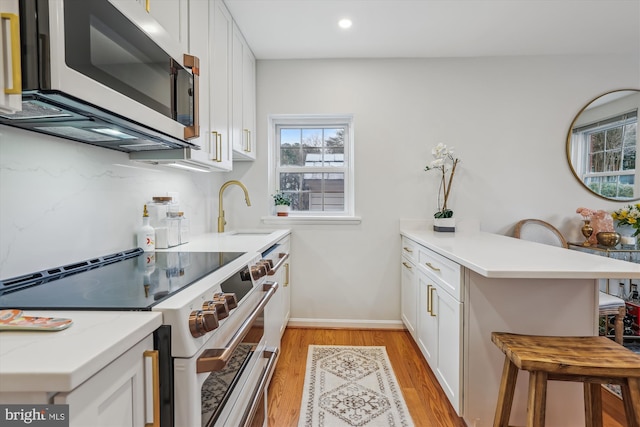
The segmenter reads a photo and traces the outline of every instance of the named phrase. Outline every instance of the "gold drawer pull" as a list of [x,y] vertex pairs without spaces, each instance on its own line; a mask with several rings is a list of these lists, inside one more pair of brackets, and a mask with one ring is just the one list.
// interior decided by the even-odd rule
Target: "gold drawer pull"
[[433,301],[434,297],[433,292],[437,289],[433,286],[429,285],[429,305],[428,310],[431,316],[434,317],[437,315],[433,312]]
[[148,350],[143,352],[143,356],[151,359],[152,373],[153,418],[153,423],[145,423],[145,427],[160,427],[160,400],[159,367],[159,354],[158,350]]
[[431,263],[427,262],[426,261],[425,265],[434,271],[438,272],[442,271],[440,269],[432,265]]
[[407,247],[403,247],[403,250],[410,253],[413,253],[413,250],[411,248]]
[[412,266],[406,262],[402,262],[403,265],[410,270],[412,269]]

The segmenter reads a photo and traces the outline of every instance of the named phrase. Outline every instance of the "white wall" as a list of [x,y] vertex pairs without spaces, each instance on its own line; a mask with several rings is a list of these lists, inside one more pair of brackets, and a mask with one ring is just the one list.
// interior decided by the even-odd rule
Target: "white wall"
[[141,224],[143,205],[154,196],[165,195],[168,191],[179,193],[181,209],[190,220],[192,234],[215,230],[217,218],[217,191],[226,175],[187,172],[169,168],[148,166],[128,160],[128,155],[124,153],[24,131],[0,125],[0,278],[5,279],[15,276],[100,256],[136,247],[135,231]]
[[621,205],[594,197],[575,180],[566,162],[565,147],[568,128],[578,111],[595,96],[615,89],[640,87],[640,62],[637,57],[554,57],[376,60],[331,60],[257,61],[258,137],[258,160],[252,165],[234,165],[233,175],[249,185],[256,211],[238,211],[237,224],[242,227],[256,226],[256,213],[268,214],[270,200],[253,195],[268,195],[266,135],[268,114],[353,113],[355,124],[355,164],[356,214],[362,216],[361,225],[293,225],[292,317],[322,323],[322,319],[397,321],[399,317],[400,240],[397,226],[400,218],[431,218],[436,209],[437,175],[422,171],[431,160],[431,148],[440,141],[455,147],[461,161],[453,185],[451,205],[458,219],[478,219],[484,231],[511,234],[516,221],[526,217],[542,218],[556,225],[570,238],[579,239],[580,216],[574,212],[580,206],[603,209],[615,209]]
[[269,213],[271,200],[266,184],[267,169],[266,128],[268,114],[317,113],[353,113],[355,117],[356,189],[356,213],[363,217],[360,225],[320,226],[293,226],[292,314],[293,318],[373,320],[389,324],[399,320],[400,240],[397,227],[400,218],[430,218],[436,208],[437,176],[422,170],[431,159],[430,151],[438,141],[454,146],[462,160],[453,185],[451,204],[458,219],[478,218],[484,231],[508,234],[517,220],[524,217],[542,218],[560,227],[568,236],[579,236],[580,217],[574,211],[579,206],[607,209],[619,208],[620,204],[597,199],[576,182],[564,158],[567,128],[582,106],[599,94],[619,88],[640,88],[640,60],[636,57],[524,57],[414,60],[344,60],[258,61],[258,161],[235,164],[233,173],[198,174],[129,163],[126,154],[0,126],[0,279],[134,247],[134,230],[138,226],[143,203],[155,195],[177,190],[194,233],[216,230],[218,188],[227,179],[241,179],[249,189],[253,207],[245,207],[241,190],[232,185],[225,194],[228,229],[261,227],[260,217]]

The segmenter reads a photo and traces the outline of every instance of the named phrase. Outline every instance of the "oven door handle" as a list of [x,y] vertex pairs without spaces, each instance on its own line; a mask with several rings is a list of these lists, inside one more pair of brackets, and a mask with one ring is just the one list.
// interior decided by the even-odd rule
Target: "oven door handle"
[[204,351],[197,361],[196,366],[196,372],[198,373],[219,371],[225,368],[231,356],[247,334],[251,328],[254,322],[260,315],[262,311],[278,288],[278,282],[269,282],[263,284],[263,290],[266,291],[259,303],[253,311],[241,325],[228,342],[225,348],[215,349],[208,349]]
[[239,425],[243,427],[247,427],[251,425],[251,422],[254,416],[261,405],[264,405],[264,398],[261,392],[266,388],[271,377],[275,369],[278,355],[278,348],[271,350],[265,350],[262,356],[268,358],[267,364],[258,384],[251,397],[250,404],[242,417]]
[[279,260],[273,268],[267,273],[270,277],[271,276],[276,274],[278,269],[283,265],[285,260],[289,257],[289,253],[282,253]]

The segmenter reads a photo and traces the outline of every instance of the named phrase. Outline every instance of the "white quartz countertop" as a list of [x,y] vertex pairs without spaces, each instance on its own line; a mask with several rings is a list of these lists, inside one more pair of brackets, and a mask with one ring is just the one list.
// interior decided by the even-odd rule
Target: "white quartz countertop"
[[425,227],[421,229],[407,228],[401,230],[401,234],[455,262],[483,276],[491,278],[577,278],[611,279],[624,278],[629,279],[640,278],[640,264],[613,259],[602,256],[536,243],[501,235],[477,231],[446,233],[431,231]]
[[39,311],[33,310],[22,313],[29,316],[63,317],[73,319],[73,324],[66,329],[54,332],[16,331],[0,331],[0,392],[57,392],[70,391],[88,379],[120,355],[157,329],[162,323],[162,313],[150,312],[134,312],[116,311],[106,312],[90,311]]
[[[158,312],[104,311],[47,311],[31,310],[23,313],[29,316],[64,317],[73,319],[73,326],[57,332],[32,332],[0,331],[0,392],[62,392],[71,391],[154,331],[162,324],[162,314]],[[160,251],[175,252],[235,252],[260,253],[290,233],[290,230],[271,230],[257,229],[204,234],[192,237],[189,243]],[[224,267],[214,274],[225,275]]]

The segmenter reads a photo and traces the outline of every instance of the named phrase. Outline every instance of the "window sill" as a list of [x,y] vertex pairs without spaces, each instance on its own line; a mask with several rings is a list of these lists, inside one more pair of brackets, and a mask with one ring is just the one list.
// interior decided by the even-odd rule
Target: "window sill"
[[289,224],[296,225],[294,224],[309,225],[320,225],[324,224],[329,225],[356,225],[361,223],[361,217],[355,216],[279,216],[268,216],[260,218],[264,224]]

